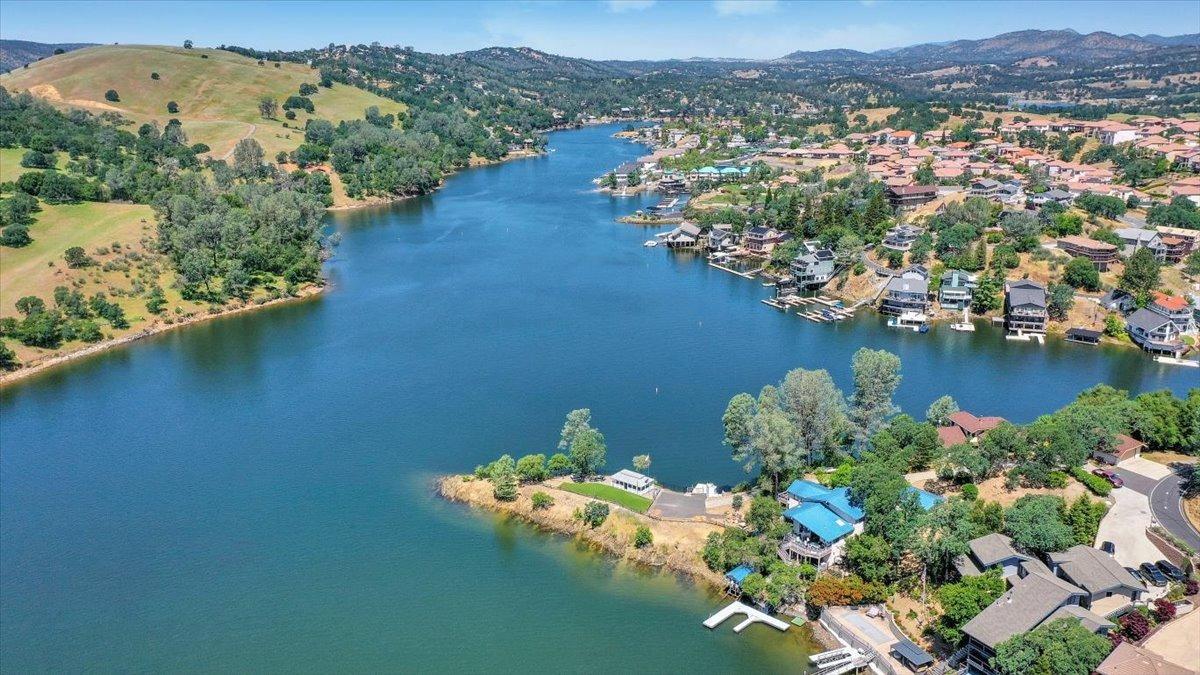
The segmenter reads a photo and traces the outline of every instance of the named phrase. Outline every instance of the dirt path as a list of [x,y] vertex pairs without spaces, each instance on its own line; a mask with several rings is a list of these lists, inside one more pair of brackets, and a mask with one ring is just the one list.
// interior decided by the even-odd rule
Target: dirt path
[[228,160],[233,154],[238,142],[249,138],[257,131],[257,125],[253,123],[246,123],[249,124],[249,129],[242,137],[235,141],[233,146],[223,155],[219,159],[224,160]]

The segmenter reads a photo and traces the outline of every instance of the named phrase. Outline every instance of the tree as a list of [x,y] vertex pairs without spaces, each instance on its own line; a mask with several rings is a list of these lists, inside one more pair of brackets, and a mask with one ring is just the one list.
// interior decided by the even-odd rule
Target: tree
[[999,644],[991,664],[1002,675],[1089,675],[1108,655],[1113,647],[1108,639],[1085,628],[1077,619],[1063,618],[1042,625],[1026,633],[1020,633]]
[[644,472],[651,466],[651,457],[647,454],[640,455],[637,455],[632,458],[632,464],[635,470],[639,472]]
[[753,498],[745,519],[756,533],[764,533],[769,531],[782,519],[782,507],[777,500],[768,496],[760,495]]
[[534,510],[544,510],[554,505],[554,498],[544,492],[538,491],[531,494],[531,505]]
[[113,89],[110,89],[105,92],[104,97],[107,101],[112,102],[119,102],[120,100],[119,95],[117,91]]
[[264,152],[262,146],[255,140],[251,138],[245,138],[238,141],[233,151],[233,170],[240,176],[244,178],[252,178],[260,175],[263,169],[264,159]]
[[846,545],[846,561],[849,568],[865,580],[869,582],[876,582],[887,583],[895,577],[896,569],[892,556],[891,544],[881,537],[865,533],[848,539]]
[[1136,297],[1139,303],[1144,305],[1151,291],[1157,288],[1160,282],[1160,265],[1149,248],[1139,248],[1128,259],[1124,270],[1119,279],[1118,287]]
[[1012,241],[1016,251],[1030,251],[1037,247],[1043,227],[1037,217],[1027,212],[1017,212],[1002,218],[1001,225],[1004,232]]
[[636,530],[633,539],[633,543],[636,548],[643,548],[651,544],[653,540],[652,532],[646,525],[639,525]]
[[166,108],[168,113],[174,114],[179,112],[179,104],[175,101],[168,101]]
[[490,474],[490,479],[493,484],[493,497],[499,501],[516,501],[518,494],[518,486],[514,460],[510,455],[505,454],[492,464]]
[[29,150],[23,154],[20,163],[21,167],[39,169],[51,169],[55,168],[56,162],[55,156],[51,153],[45,153],[35,150]]
[[1057,321],[1065,321],[1074,303],[1074,291],[1071,286],[1064,284],[1052,284],[1048,290],[1048,302],[1047,311],[1050,319]]
[[570,452],[570,457],[574,474],[580,478],[587,478],[597,473],[606,464],[606,447],[603,435],[597,430],[588,428],[576,435],[571,443]]
[[273,119],[276,115],[278,111],[278,104],[275,99],[269,96],[264,96],[259,99],[257,107],[260,114],[264,119]]
[[193,49],[193,41],[189,39],[186,39],[183,43],[183,48],[186,49]]
[[1075,257],[1064,267],[1063,282],[1075,288],[1081,288],[1091,291],[1096,291],[1100,289],[1100,280],[1099,273],[1094,263],[1083,257]]
[[864,347],[858,350],[853,357],[852,368],[855,387],[852,397],[851,417],[855,426],[856,437],[860,446],[882,425],[885,419],[897,410],[892,400],[892,396],[901,381],[899,357],[884,350],[872,350]]
[[547,465],[548,473],[553,476],[560,476],[565,475],[571,472],[572,466],[570,458],[566,455],[562,453],[555,453],[549,459]]
[[938,591],[937,596],[943,612],[934,627],[934,632],[942,639],[952,646],[958,645],[963,638],[962,627],[1002,595],[1006,589],[1006,583],[998,568],[994,568],[981,575],[964,577],[960,582],[943,585]]
[[1124,333],[1125,329],[1124,324],[1120,316],[1114,313],[1108,313],[1105,318],[1104,334],[1110,337],[1117,337]]
[[922,562],[926,575],[931,577],[936,581],[943,581],[951,577],[955,570],[954,561],[960,556],[969,553],[968,541],[985,533],[980,526],[972,521],[970,517],[974,504],[966,500],[956,498],[936,505],[928,512],[922,534],[918,541],[915,551]]
[[36,296],[25,296],[18,299],[15,304],[17,310],[26,317],[29,317],[44,312],[46,308],[45,302],[40,298]]
[[802,451],[819,460],[839,448],[848,426],[844,396],[827,371],[795,369],[787,373],[779,389],[783,407],[799,437],[798,444]]
[[69,268],[76,269],[89,266],[95,263],[93,259],[86,255],[83,248],[78,246],[74,246],[67,249],[64,253],[63,257]]
[[932,403],[927,410],[926,415],[926,419],[933,424],[937,426],[943,426],[949,423],[949,417],[960,410],[955,400],[950,395],[943,395]]
[[546,465],[546,459],[544,454],[530,454],[522,457],[516,462],[516,472],[521,481],[526,482],[540,482],[547,479],[549,475]]
[[1086,495],[1080,495],[1066,511],[1066,520],[1073,532],[1076,544],[1091,546],[1095,540],[1100,522],[1108,511],[1106,504],[1100,501],[1093,501]]
[[1075,200],[1074,205],[1094,216],[1100,216],[1110,219],[1115,219],[1126,213],[1126,203],[1118,197],[1085,193]]
[[1075,544],[1075,534],[1071,527],[1063,520],[1064,503],[1061,497],[1050,495],[1026,495],[1017,500],[1005,513],[1005,530],[1019,546],[1037,554],[1064,550]]
[[146,302],[147,310],[151,313],[156,315],[163,313],[166,303],[166,299],[162,288],[155,284],[151,289]]
[[20,364],[16,356],[15,352],[0,340],[0,370],[11,371],[20,367]]
[[577,435],[592,428],[590,424],[591,420],[591,413],[589,408],[571,410],[567,415],[561,432],[559,441],[557,446],[559,450],[568,450],[572,445]]
[[589,501],[585,506],[582,512],[582,520],[593,529],[601,526],[608,516],[610,511],[609,506],[603,502],[595,501]]

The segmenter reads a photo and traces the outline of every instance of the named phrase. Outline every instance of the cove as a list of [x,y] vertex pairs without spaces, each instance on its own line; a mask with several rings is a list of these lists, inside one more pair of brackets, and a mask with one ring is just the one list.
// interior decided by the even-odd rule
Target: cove
[[342,233],[342,244],[326,269],[332,287],[317,299],[214,321],[170,333],[21,382],[0,392],[0,661],[11,672],[78,670],[579,672],[623,668],[641,672],[801,671],[809,645],[802,631],[703,629],[700,624],[719,601],[678,579],[614,563],[564,539],[441,501],[430,492],[435,475],[468,470],[503,453],[551,452],[566,411],[588,406],[608,441],[610,470],[645,452],[654,457],[650,472],[668,485],[739,482],[744,476],[721,443],[720,415],[731,395],[777,381],[792,367],[825,368],[848,390],[850,356],[861,346],[893,350],[904,362],[897,403],[918,417],[937,396],[949,392],[965,409],[1024,422],[1064,404],[1086,387],[1102,382],[1135,391],[1196,386],[1196,373],[1159,365],[1132,349],[1006,342],[993,328],[963,335],[938,327],[926,335],[892,331],[870,313],[837,325],[818,325],[762,306],[770,290],[687,257],[641,247],[649,232],[613,220],[653,201],[654,196],[620,199],[594,193],[589,179],[646,151],[611,137],[615,126],[552,133],[549,155],[459,173],[437,194],[382,208],[329,214],[329,227]]

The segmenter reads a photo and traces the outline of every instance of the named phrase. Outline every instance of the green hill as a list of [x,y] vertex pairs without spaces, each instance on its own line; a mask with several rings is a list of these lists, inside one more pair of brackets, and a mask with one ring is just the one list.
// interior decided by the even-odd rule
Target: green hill
[[[139,123],[154,120],[162,125],[172,118],[180,119],[190,141],[209,144],[213,157],[224,157],[238,140],[249,135],[259,141],[270,157],[280,150],[292,150],[302,141],[304,123],[311,117],[338,121],[361,118],[366,107],[377,106],[384,114],[403,111],[404,105],[340,83],[311,95],[316,111],[310,115],[298,109],[296,120],[285,120],[282,109],[271,121],[261,117],[257,105],[262,96],[269,96],[281,104],[291,95],[297,95],[301,83],[318,84],[318,71],[297,63],[263,63],[221,50],[132,45],[122,46],[107,45],[85,48],[47,58],[18,71],[0,76],[0,84],[11,92],[26,91],[58,105],[83,108],[94,112],[117,111]],[[119,101],[107,101],[104,94],[111,89],[118,93]],[[179,105],[179,113],[167,113],[167,104],[173,100]]]

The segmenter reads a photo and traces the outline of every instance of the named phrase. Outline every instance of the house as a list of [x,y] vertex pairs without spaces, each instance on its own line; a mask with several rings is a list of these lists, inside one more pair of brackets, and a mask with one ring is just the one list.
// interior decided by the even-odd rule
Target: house
[[742,592],[741,587],[747,577],[755,571],[747,565],[739,565],[726,573],[725,577],[728,583],[728,591],[735,595],[740,596]]
[[1100,298],[1097,302],[1102,308],[1112,311],[1117,311],[1123,314],[1130,312],[1136,307],[1136,298],[1131,294],[1125,291],[1119,289],[1115,289],[1108,292]]
[[691,248],[695,247],[699,244],[701,237],[701,230],[697,225],[690,223],[683,223],[678,226],[666,234],[662,239],[663,243],[669,248],[675,249],[680,248]]
[[1079,235],[1072,235],[1057,239],[1057,247],[1073,257],[1083,257],[1093,262],[1099,271],[1107,271],[1111,265],[1119,260],[1117,246]]
[[905,224],[901,224],[889,230],[886,234],[882,242],[882,246],[889,249],[900,251],[907,251],[911,248],[913,243],[922,235],[925,230]]
[[1006,579],[1019,574],[1021,564],[1031,560],[1031,557],[1019,552],[1014,548],[1010,537],[997,533],[993,533],[968,541],[969,553],[957,557],[953,563],[961,576],[978,576],[993,568],[999,568]]
[[906,312],[914,312],[923,314],[929,309],[929,287],[928,280],[921,278],[915,274],[904,274],[904,275],[890,279],[886,287],[880,309],[881,313],[892,315],[899,315]]
[[735,248],[738,241],[738,237],[732,230],[732,226],[725,224],[714,225],[708,234],[705,246],[710,250],[717,251],[726,251]]
[[1126,641],[1121,641],[1113,650],[1095,669],[1095,675],[1197,675],[1200,671],[1178,665],[1166,660],[1154,653]]
[[937,197],[938,191],[938,186],[900,185],[887,187],[887,196],[890,204],[895,208],[910,209],[931,201]]
[[619,184],[628,185],[630,176],[641,175],[641,166],[636,162],[626,162],[615,169],[613,173],[616,179]]
[[1187,334],[1196,332],[1197,327],[1192,308],[1186,297],[1174,296],[1155,291],[1148,308],[1173,322],[1180,333]]
[[974,196],[979,196],[989,198],[993,197],[998,194],[1002,186],[1001,182],[988,178],[981,178],[971,182],[969,189],[969,193]]
[[1091,546],[1077,545],[1065,551],[1048,553],[1049,567],[1054,574],[1086,592],[1080,603],[1081,607],[1094,609],[1097,614],[1109,615],[1140,599],[1147,589],[1110,555]]
[[1122,461],[1138,457],[1140,453],[1147,445],[1125,434],[1116,434],[1116,446],[1109,453],[1098,449],[1090,453],[1093,458],[1111,465],[1115,465]]
[[965,442],[976,443],[979,437],[1007,420],[997,416],[978,417],[969,412],[960,410],[950,415],[947,420],[947,424],[938,428],[938,434],[943,443],[947,447]]
[[1064,338],[1068,341],[1091,345],[1099,345],[1103,333],[1100,331],[1078,327],[1072,327],[1065,332]]
[[1060,618],[1072,618],[1087,619],[1085,625],[1096,626],[1097,632],[1106,632],[1111,624],[1105,618],[1078,607],[1081,601],[1088,596],[1087,592],[1057,577],[1043,565],[1035,560],[1020,562],[1018,574],[1010,578],[1011,588],[962,627],[966,640],[966,660],[969,672],[984,675],[996,675],[990,664],[999,644],[1016,635],[1027,632],[1046,622]]
[[1027,279],[1006,283],[1005,312],[1005,328],[1010,334],[1021,335],[1033,334],[1038,335],[1045,335],[1048,317],[1046,288],[1041,284]]
[[913,672],[919,672],[933,664],[934,660],[930,655],[915,644],[906,638],[903,638],[891,645],[891,653],[900,660]]
[[1115,145],[1136,140],[1138,136],[1137,127],[1129,125],[1117,123],[1110,123],[1099,129],[1097,134],[1100,140],[1103,145]]
[[973,292],[978,286],[977,276],[960,270],[949,270],[942,275],[939,291],[939,304],[946,309],[962,309],[969,306],[973,297]]
[[610,482],[614,486],[632,493],[644,496],[648,492],[653,489],[654,483],[653,479],[637,472],[626,469],[623,469],[610,476]]
[[1065,206],[1073,203],[1075,195],[1063,190],[1057,189],[1053,189],[1045,192],[1032,195],[1030,199],[1034,205],[1039,206],[1052,201]]
[[1171,319],[1148,308],[1141,308],[1126,317],[1126,329],[1133,341],[1146,351],[1155,354],[1163,354],[1177,357],[1187,348],[1179,338],[1180,332],[1177,326]]
[[799,255],[790,265],[790,271],[796,285],[803,289],[815,289],[824,286],[836,273],[835,256],[832,250],[823,248]]
[[756,226],[747,231],[745,235],[745,248],[750,252],[757,255],[769,255],[777,244],[790,237],[773,228],[762,226]]
[[889,144],[903,146],[912,145],[917,142],[917,134],[909,130],[901,130],[892,132],[886,137]]

